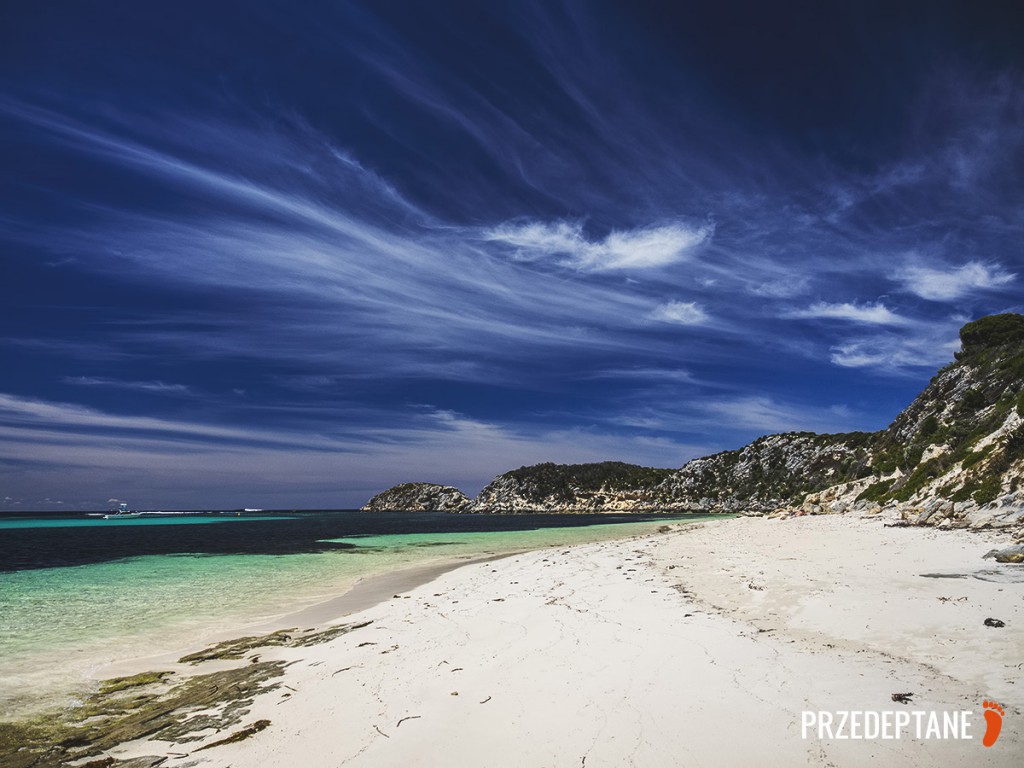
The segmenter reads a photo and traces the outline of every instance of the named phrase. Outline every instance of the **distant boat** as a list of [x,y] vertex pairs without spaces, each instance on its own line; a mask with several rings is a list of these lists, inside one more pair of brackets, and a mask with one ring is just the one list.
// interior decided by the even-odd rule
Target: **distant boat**
[[143,513],[139,511],[129,511],[127,503],[121,503],[118,508],[118,512],[103,515],[103,519],[111,520],[112,519],[124,519],[141,517]]
[[254,513],[263,512],[264,510],[260,508],[244,508],[243,511],[245,512],[249,512]]

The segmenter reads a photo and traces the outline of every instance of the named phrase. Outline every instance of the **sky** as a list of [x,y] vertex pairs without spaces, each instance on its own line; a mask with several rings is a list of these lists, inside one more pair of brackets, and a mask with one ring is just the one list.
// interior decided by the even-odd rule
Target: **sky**
[[670,468],[773,432],[874,430],[885,427],[957,350],[959,326],[982,315],[1024,309],[1024,12],[1013,2],[488,2],[189,0],[165,3],[41,1],[0,7],[0,513],[32,509],[101,509],[120,498],[139,508],[351,508],[398,481],[454,484],[472,496],[498,473],[530,463],[615,460]]

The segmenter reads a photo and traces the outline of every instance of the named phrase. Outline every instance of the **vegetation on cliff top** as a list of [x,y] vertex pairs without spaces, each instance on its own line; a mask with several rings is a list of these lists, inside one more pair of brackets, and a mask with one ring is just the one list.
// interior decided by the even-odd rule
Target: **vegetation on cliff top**
[[963,326],[960,331],[960,337],[963,347],[964,353],[969,353],[983,347],[1000,346],[1006,344],[1024,344],[1024,316],[1012,313],[1006,313],[984,317]]
[[658,484],[676,471],[672,469],[651,468],[620,462],[611,461],[607,462],[569,465],[558,465],[551,462],[521,467],[499,476],[491,485],[499,484],[504,480],[510,480],[521,488],[521,494],[529,500],[538,502],[548,499],[567,502],[575,501],[578,492],[591,493],[603,490],[611,491],[636,490],[650,488]]

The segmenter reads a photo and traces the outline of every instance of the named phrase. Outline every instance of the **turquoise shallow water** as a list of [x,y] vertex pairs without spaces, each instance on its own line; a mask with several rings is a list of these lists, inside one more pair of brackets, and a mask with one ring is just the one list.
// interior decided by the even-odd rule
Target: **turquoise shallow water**
[[46,568],[0,573],[0,716],[22,713],[55,703],[68,703],[70,694],[93,684],[93,676],[107,664],[134,658],[184,651],[232,630],[244,633],[245,625],[264,622],[340,594],[361,577],[420,563],[625,537],[654,530],[665,520],[531,530],[379,534],[326,539],[347,547],[319,552],[281,555],[154,555],[69,567]]

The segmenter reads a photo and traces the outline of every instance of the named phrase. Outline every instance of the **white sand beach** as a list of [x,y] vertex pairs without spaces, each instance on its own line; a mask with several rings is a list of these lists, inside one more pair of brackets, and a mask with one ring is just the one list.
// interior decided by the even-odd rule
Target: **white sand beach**
[[[625,540],[537,551],[462,567],[336,621],[370,624],[319,646],[261,649],[250,655],[290,662],[277,687],[257,697],[242,724],[268,719],[265,729],[239,742],[196,751],[230,734],[212,732],[189,745],[140,740],[109,751],[113,757],[166,756],[165,766],[306,767],[333,766],[811,766],[925,765],[1018,766],[1024,754],[1024,566],[994,564],[981,556],[1007,539],[999,534],[884,527],[880,519],[822,516],[778,520],[743,518],[670,526],[667,532]],[[970,740],[822,739],[801,733],[803,711],[894,711],[971,711]],[[999,740],[990,749],[982,745],[984,700],[997,700],[1006,712]],[[912,693],[909,703],[893,702],[893,693]],[[1005,627],[987,627],[985,618],[999,618]],[[199,663],[194,671],[228,662]]]

